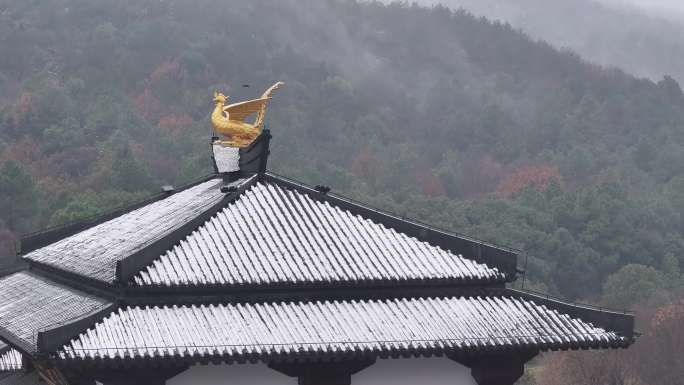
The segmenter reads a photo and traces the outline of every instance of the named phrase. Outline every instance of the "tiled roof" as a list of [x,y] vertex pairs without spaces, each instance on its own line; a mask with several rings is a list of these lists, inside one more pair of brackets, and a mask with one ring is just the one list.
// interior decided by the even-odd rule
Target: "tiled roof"
[[12,338],[17,338],[29,348],[35,350],[37,343],[37,333],[86,316],[94,312],[106,309],[111,304],[103,300],[85,294],[53,282],[32,273],[24,272],[19,272],[0,279],[0,328],[6,333],[10,333]]
[[7,346],[0,343],[0,372],[4,372],[17,371],[23,369],[22,358],[21,353],[14,349],[12,349]]
[[219,357],[226,361],[249,359],[268,360],[283,356],[317,354],[353,355],[357,354],[381,356],[400,354],[425,354],[478,351],[500,348],[558,349],[576,347],[621,346],[628,342],[623,337],[528,300],[502,295],[493,296],[314,302],[282,302],[276,303],[127,308],[115,312],[68,344],[58,354],[63,359],[193,357]]
[[137,275],[133,281],[138,286],[253,285],[292,283],[365,282],[370,281],[391,282],[415,280],[438,280],[488,282],[505,280],[504,275],[496,269],[434,246],[332,205],[326,201],[315,200],[306,194],[284,188],[276,183],[258,182],[232,203]]
[[187,189],[98,225],[87,229],[52,244],[29,253],[24,258],[101,281],[112,283],[116,276],[116,262],[133,254],[173,231],[222,199],[225,194],[220,191],[221,178],[215,178]]

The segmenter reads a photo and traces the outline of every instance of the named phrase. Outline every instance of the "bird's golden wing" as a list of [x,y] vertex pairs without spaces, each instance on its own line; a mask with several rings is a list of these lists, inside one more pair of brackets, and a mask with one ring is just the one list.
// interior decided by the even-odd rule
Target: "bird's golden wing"
[[222,109],[229,114],[229,120],[237,120],[244,121],[250,114],[257,113],[263,108],[270,98],[266,97],[265,98],[261,98],[237,103],[231,104]]

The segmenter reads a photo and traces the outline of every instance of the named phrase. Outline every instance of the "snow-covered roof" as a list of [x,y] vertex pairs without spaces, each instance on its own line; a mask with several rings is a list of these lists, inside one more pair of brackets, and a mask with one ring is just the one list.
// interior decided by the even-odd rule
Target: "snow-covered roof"
[[0,343],[0,372],[9,372],[21,370],[23,367],[22,358],[22,354],[18,351],[9,347],[9,346]]
[[532,353],[537,350],[625,346],[633,342],[634,316],[585,308],[507,289],[504,284],[517,278],[517,252],[392,215],[336,195],[323,186],[312,188],[266,172],[269,137],[266,130],[255,143],[233,154],[215,154],[217,174],[176,192],[166,191],[136,205],[100,217],[24,236],[21,250],[28,269],[0,278],[0,338],[17,350],[1,359],[47,358],[78,368],[89,362],[121,364],[121,360],[143,366],[155,359],[181,360],[188,364],[212,361],[280,360],[294,357],[309,360],[343,359],[351,355],[389,356],[417,354],[501,353],[515,347]]
[[315,200],[308,195],[271,182],[258,182],[216,215],[161,256],[134,278],[134,284],[141,286],[258,285],[292,283],[310,283],[426,281],[430,280],[484,282],[503,281],[506,277],[497,269],[464,257],[425,242],[321,200]]
[[22,271],[11,275],[0,278],[0,327],[5,333],[4,337],[11,337],[16,339],[18,343],[23,344],[26,350],[35,351],[37,346],[38,333],[51,329],[84,317],[94,312],[106,309],[111,303],[56,283],[45,278],[29,272]]
[[57,355],[64,359],[150,359],[168,357],[221,357],[228,362],[247,358],[267,360],[278,357],[334,354],[347,356],[356,354],[379,356],[402,354],[430,354],[480,351],[499,348],[557,349],[606,346],[621,346],[628,341],[615,333],[527,300],[505,295],[431,298],[401,298],[382,300],[355,300],[312,302],[284,302],[247,304],[127,307],[113,313],[66,345]]
[[63,239],[25,255],[26,259],[63,270],[108,283],[114,282],[116,275],[116,262],[130,256],[136,252],[145,248],[154,242],[169,234],[224,198],[225,194],[220,191],[222,178],[214,178],[142,207]]

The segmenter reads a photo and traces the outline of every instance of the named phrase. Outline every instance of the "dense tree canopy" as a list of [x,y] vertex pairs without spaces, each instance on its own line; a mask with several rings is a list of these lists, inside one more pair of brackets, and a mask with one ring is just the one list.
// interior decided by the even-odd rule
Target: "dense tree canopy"
[[[476,18],[461,10],[341,0],[302,2],[293,0],[229,1],[218,4],[169,1],[16,0],[0,6],[0,225],[5,241],[27,231],[88,217],[154,192],[164,183],[181,184],[211,172],[208,147],[211,91],[218,89],[236,99],[254,96],[275,79],[287,82],[273,103],[267,124],[274,134],[270,169],[315,184],[324,182],[340,192],[387,209],[453,230],[526,250],[529,260],[527,283],[573,299],[604,300],[624,307],[632,304],[607,292],[632,287],[667,287],[656,281],[679,282],[684,250],[684,97],[678,83],[668,76],[658,83],[587,63],[574,54],[531,39],[507,25]],[[648,273],[641,286],[626,284],[636,270]]]

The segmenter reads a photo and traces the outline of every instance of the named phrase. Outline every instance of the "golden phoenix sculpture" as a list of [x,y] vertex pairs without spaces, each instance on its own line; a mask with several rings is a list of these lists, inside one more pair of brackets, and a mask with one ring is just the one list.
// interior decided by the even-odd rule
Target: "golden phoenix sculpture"
[[[214,92],[214,97],[215,107],[211,115],[212,126],[216,132],[226,137],[226,140],[220,140],[214,143],[240,148],[248,146],[257,138],[262,131],[263,127],[267,104],[270,99],[272,93],[283,85],[283,82],[277,82],[265,91],[260,98],[226,105],[228,97],[218,92]],[[246,122],[246,119],[253,114],[257,114],[253,123]]]

